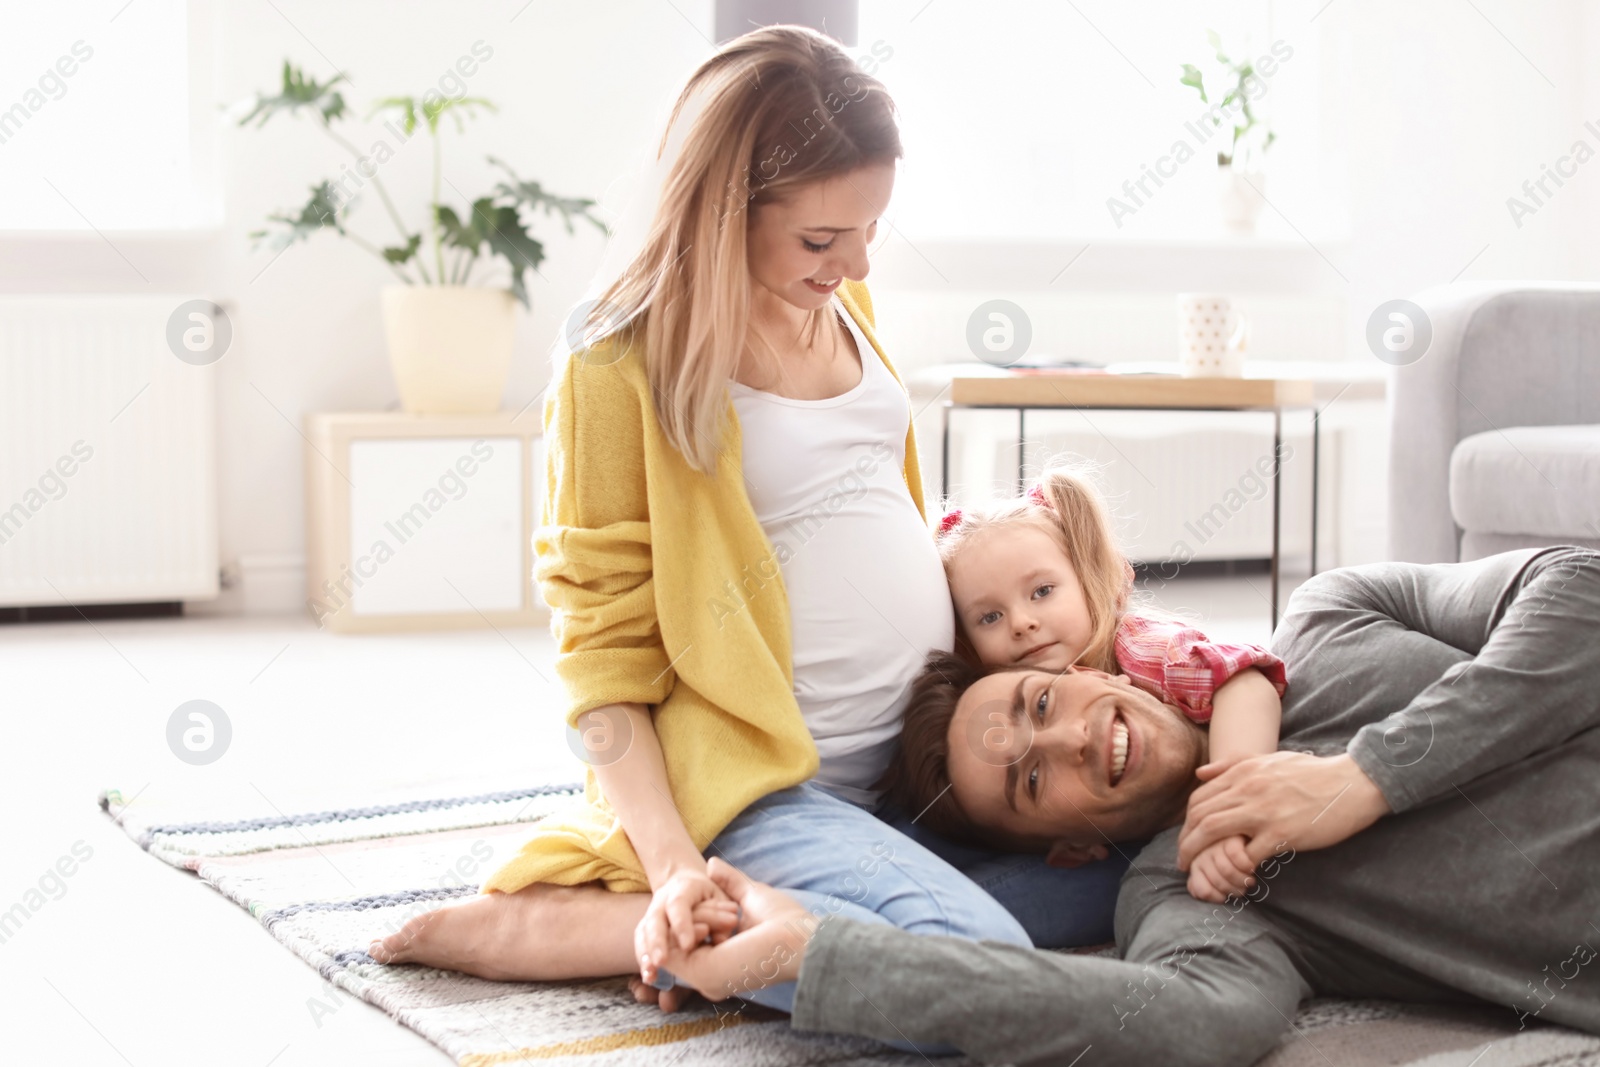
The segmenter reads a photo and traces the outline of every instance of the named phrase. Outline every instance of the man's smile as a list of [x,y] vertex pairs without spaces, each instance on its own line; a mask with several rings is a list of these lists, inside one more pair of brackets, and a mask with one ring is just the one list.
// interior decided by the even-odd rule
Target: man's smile
[[1108,746],[1109,776],[1110,785],[1114,788],[1122,781],[1131,765],[1132,743],[1132,731],[1130,725],[1122,716],[1120,712],[1114,712],[1111,720],[1110,733],[1110,742]]

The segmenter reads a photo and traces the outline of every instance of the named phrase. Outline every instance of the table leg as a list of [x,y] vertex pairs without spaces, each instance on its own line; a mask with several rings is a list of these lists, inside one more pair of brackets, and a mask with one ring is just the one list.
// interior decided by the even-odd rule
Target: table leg
[[940,506],[945,508],[949,495],[950,449],[952,406],[947,402],[941,405],[943,416],[942,440],[941,479],[941,497]]
[[1278,622],[1280,564],[1281,504],[1281,472],[1282,408],[1275,408],[1273,413],[1274,419],[1273,446],[1273,487],[1272,542],[1270,565],[1271,605],[1271,625],[1274,631]]
[[1025,448],[1025,408],[1018,407],[1018,427],[1017,486],[1017,493],[1019,497],[1026,493],[1024,466]]
[[1320,410],[1313,405],[1311,434],[1312,438],[1311,506],[1310,563],[1310,575],[1315,576],[1318,571],[1318,558],[1317,553],[1318,541],[1320,448]]

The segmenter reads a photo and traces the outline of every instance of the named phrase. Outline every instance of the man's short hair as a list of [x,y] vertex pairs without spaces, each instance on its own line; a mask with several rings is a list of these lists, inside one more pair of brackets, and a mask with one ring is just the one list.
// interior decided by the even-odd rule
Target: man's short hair
[[943,837],[991,849],[999,843],[1004,847],[1023,847],[1023,842],[999,842],[995,831],[975,825],[954,796],[949,769],[950,726],[961,696],[982,677],[1008,668],[982,668],[950,652],[934,650],[913,682],[904,714],[900,743],[893,761],[876,784],[888,800],[916,822]]

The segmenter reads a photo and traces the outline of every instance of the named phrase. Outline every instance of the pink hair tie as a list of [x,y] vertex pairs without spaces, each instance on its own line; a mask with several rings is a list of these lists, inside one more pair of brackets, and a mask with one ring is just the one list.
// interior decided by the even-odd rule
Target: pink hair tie
[[1028,492],[1027,497],[1030,501],[1047,509],[1053,507],[1044,492],[1041,485],[1035,484]]
[[962,517],[962,509],[956,508],[946,513],[942,518],[938,527],[936,536],[942,536],[961,523]]

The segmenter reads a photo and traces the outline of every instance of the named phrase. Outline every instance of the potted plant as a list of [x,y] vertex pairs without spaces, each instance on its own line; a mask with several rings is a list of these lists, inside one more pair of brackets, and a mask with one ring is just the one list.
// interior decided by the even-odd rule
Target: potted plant
[[[462,132],[462,114],[475,118],[477,109],[498,110],[489,100],[475,97],[450,98],[432,89],[420,99],[396,95],[379,101],[369,115],[394,112],[384,129],[402,145],[424,125],[433,145],[432,183],[425,232],[410,232],[377,171],[394,153],[385,139],[367,155],[334,127],[349,115],[338,88],[342,74],[320,83],[285,61],[277,95],[256,94],[253,107],[239,122],[260,127],[277,114],[309,115],[329,137],[356,158],[356,168],[311,187],[311,198],[295,213],[269,215],[273,227],[250,233],[257,246],[280,250],[327,228],[381,259],[402,283],[384,287],[381,298],[389,354],[403,408],[414,413],[488,412],[498,410],[510,368],[515,302],[531,307],[524,274],[544,261],[543,245],[529,233],[524,212],[559,216],[570,235],[575,217],[584,219],[606,234],[608,226],[591,212],[594,200],[554,196],[534,181],[523,181],[508,164],[490,155],[487,161],[507,174],[488,194],[473,201],[464,216],[440,201],[441,118],[448,113]],[[346,227],[349,215],[368,184],[377,195],[399,235],[399,244],[380,247]],[[502,289],[470,284],[481,259],[503,258],[510,271],[510,285]]]
[[[1264,85],[1250,60],[1233,61],[1223,51],[1219,33],[1208,29],[1207,38],[1221,67],[1221,81],[1229,86],[1222,100],[1206,115],[1214,129],[1222,126],[1225,115],[1232,113],[1232,138],[1227,148],[1218,150],[1219,205],[1224,225],[1230,230],[1242,234],[1252,234],[1264,200],[1264,155],[1277,137],[1254,112],[1247,86],[1252,78],[1257,86]],[[1183,64],[1180,83],[1195,88],[1203,103],[1210,103],[1203,82],[1202,72],[1192,64]]]

